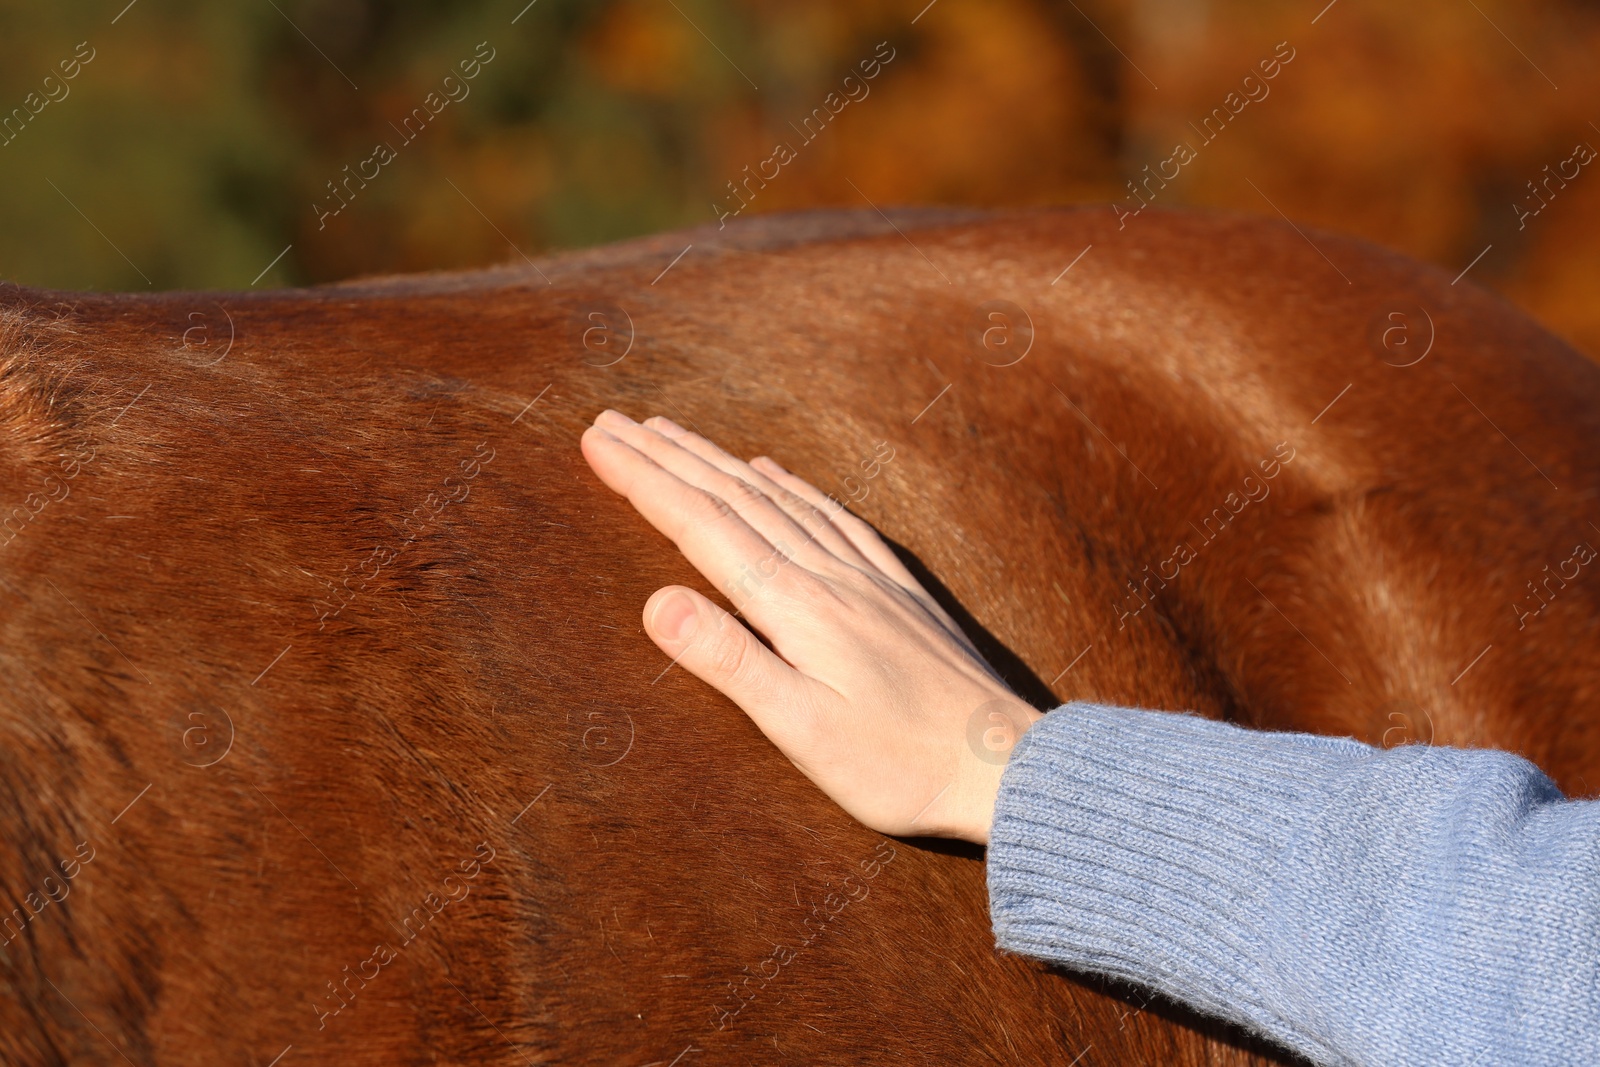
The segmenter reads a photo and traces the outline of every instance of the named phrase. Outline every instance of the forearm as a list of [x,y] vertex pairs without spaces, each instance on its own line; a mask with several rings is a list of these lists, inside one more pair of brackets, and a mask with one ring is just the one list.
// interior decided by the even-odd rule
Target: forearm
[[991,908],[998,947],[1129,980],[1257,1030],[1319,1063],[1362,1064],[1600,1062],[1600,804],[1565,801],[1536,767],[1507,753],[1420,747],[1382,751],[1348,739],[1250,731],[1189,716],[1076,704],[1053,711],[1028,732],[1007,765],[995,807],[988,855]]

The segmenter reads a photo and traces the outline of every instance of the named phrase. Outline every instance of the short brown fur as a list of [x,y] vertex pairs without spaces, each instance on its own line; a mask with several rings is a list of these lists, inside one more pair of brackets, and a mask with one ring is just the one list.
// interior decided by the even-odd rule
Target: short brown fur
[[[1104,208],[985,216],[921,213],[810,215],[666,236],[505,269],[270,293],[115,296],[0,290],[0,903],[14,917],[0,937],[0,1055],[10,1064],[423,1064],[1064,1063],[1219,1065],[1285,1061],[1234,1032],[994,949],[977,850],[887,839],[856,824],[799,775],[734,705],[666,661],[640,630],[640,606],[662,584],[709,585],[581,460],[576,438],[601,408],[670,415],[744,457],[764,452],[843,499],[917,560],[1013,684],[1034,701],[1095,698],[1366,739],[1514,748],[1543,765],[1569,793],[1600,787],[1600,579],[1547,580],[1578,542],[1600,543],[1600,370],[1497,298],[1432,269],[1351,240],[1238,217],[1148,214],[1122,230]],[[1036,336],[1028,354],[981,343],[991,299],[1023,308]],[[1293,451],[1263,498],[1234,511],[1227,501],[1281,442]],[[1203,548],[1164,585],[1149,579],[1183,538]],[[883,440],[896,456],[870,481],[859,466]],[[1423,310],[1437,333],[1427,358],[1404,368],[1424,338]],[[1383,334],[1403,311],[1413,348]]]

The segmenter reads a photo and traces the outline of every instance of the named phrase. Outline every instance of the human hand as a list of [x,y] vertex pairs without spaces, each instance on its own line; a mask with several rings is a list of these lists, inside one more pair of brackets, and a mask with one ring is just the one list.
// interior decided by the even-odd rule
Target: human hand
[[953,837],[986,844],[1004,761],[1019,735],[1043,715],[1011,692],[954,621],[909,573],[871,526],[765,456],[746,463],[659,415],[640,424],[608,408],[582,436],[581,451],[598,476],[671,540],[773,646],[769,649],[733,616],[699,593],[682,586],[667,586],[650,596],[642,615],[648,634],[674,661],[736,702],[796,767],[861,823],[888,835]]

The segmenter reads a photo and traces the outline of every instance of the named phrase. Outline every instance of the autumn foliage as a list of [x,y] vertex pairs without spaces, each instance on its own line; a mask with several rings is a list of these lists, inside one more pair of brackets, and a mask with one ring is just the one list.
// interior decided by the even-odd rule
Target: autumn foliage
[[[0,116],[47,97],[41,81],[83,41],[97,57],[0,152],[0,277],[67,288],[237,287],[271,285],[496,262],[743,214],[811,207],[933,203],[1005,206],[1120,200],[1187,142],[1197,154],[1153,201],[1251,211],[1366,237],[1460,272],[1493,286],[1591,353],[1600,351],[1600,303],[1590,298],[1600,269],[1600,183],[1585,169],[1549,184],[1563,163],[1598,146],[1600,15],[1591,3],[1427,0],[1401,5],[1243,0],[1050,3],[1030,0],[863,0],[781,5],[767,0],[499,0],[448,5],[320,0],[239,6],[144,0],[112,23],[121,2],[92,12],[0,2]],[[387,143],[397,156],[333,219],[329,187]],[[458,101],[440,83],[482,45],[497,56]],[[395,133],[432,92],[449,105],[403,148]],[[749,181],[783,144],[795,150],[773,178]],[[1296,57],[1268,80],[1259,64],[1290,52]],[[860,65],[893,55],[869,80]]]

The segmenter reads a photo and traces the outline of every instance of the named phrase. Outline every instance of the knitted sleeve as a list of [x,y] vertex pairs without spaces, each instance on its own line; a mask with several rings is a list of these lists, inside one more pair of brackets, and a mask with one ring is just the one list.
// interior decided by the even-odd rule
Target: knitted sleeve
[[1347,738],[1254,731],[1189,715],[1069,702],[1024,733],[1002,776],[988,848],[987,881],[996,947],[1130,982],[1242,1025],[1322,1065],[1600,1065],[1600,802],[1567,800],[1534,764],[1506,752],[1418,746],[1381,750]]

